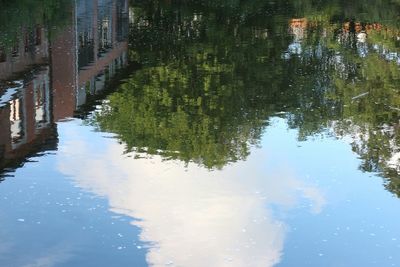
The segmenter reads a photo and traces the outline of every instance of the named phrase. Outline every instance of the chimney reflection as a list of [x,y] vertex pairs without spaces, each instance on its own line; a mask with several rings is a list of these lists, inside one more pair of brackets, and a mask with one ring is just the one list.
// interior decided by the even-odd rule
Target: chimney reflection
[[72,8],[69,21],[65,27],[59,31],[54,39],[48,40],[48,31],[49,25],[37,25],[28,30],[22,31],[16,43],[9,48],[0,46],[0,169],[12,166],[16,167],[25,161],[25,158],[42,150],[57,149],[57,135],[56,122],[72,117],[81,104],[85,104],[88,96],[96,94],[101,91],[117,72],[127,64],[128,0],[78,0]]

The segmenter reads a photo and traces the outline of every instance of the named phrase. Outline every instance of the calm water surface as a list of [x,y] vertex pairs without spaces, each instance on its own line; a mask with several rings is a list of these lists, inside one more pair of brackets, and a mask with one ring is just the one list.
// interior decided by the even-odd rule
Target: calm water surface
[[309,1],[226,1],[29,0],[1,3],[0,18],[0,195],[0,267],[101,266],[234,266],[399,266],[400,262],[400,39],[399,4],[395,1],[333,1],[316,4]]

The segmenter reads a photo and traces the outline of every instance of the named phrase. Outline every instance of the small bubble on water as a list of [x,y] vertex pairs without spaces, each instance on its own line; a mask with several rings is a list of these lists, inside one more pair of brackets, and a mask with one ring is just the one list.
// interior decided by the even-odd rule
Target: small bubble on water
[[18,222],[25,222],[25,219],[19,218],[21,219],[17,219]]

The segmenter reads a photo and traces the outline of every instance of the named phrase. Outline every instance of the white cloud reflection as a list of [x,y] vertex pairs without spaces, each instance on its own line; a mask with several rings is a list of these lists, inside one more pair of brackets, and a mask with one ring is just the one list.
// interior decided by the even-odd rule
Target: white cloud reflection
[[52,247],[54,248],[47,249],[49,250],[44,252],[46,252],[46,254],[42,256],[38,256],[27,259],[30,263],[21,266],[26,267],[53,267],[58,266],[63,263],[67,262],[72,256],[71,248]]
[[150,266],[211,266],[215,267],[226,266],[273,266],[281,260],[287,226],[274,213],[273,207],[288,209],[297,205],[304,199],[310,202],[313,212],[319,212],[324,204],[324,199],[318,189],[305,184],[286,168],[266,168],[268,158],[264,150],[259,149],[254,151],[246,162],[241,162],[228,166],[224,170],[211,172],[193,164],[186,168],[183,163],[175,161],[164,161],[158,156],[148,159],[134,159],[123,155],[123,146],[112,140],[100,142],[106,147],[99,147],[95,134],[85,137],[74,132],[68,132],[61,147],[59,169],[65,174],[70,176],[79,187],[107,198],[113,211],[136,219],[131,223],[142,228],[140,240],[152,244],[146,256]]

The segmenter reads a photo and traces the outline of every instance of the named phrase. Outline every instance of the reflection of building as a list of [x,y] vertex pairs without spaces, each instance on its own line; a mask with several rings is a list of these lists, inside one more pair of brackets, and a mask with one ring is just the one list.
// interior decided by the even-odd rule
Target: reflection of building
[[27,155],[31,153],[44,143],[55,143],[50,141],[55,139],[55,130],[51,120],[49,76],[49,68],[45,67],[40,70],[32,77],[14,84],[13,87],[7,89],[0,102],[0,167],[12,161],[23,159]]
[[[331,27],[319,27],[319,21],[310,21],[304,18],[289,19],[289,33],[293,36],[293,40],[289,45],[287,51],[282,54],[282,58],[289,59],[295,56],[308,57],[313,54],[321,58],[321,44],[326,47],[323,43],[327,41],[326,37],[330,34],[334,36],[338,43],[343,47],[354,49],[360,58],[368,56],[371,53],[376,53],[386,60],[395,62],[400,66],[400,55],[395,48],[400,40],[400,31],[383,25],[378,23],[366,23],[352,20],[337,24],[338,28],[334,29]],[[317,35],[316,40],[322,40],[316,45],[307,45],[302,42],[308,38],[313,38]],[[341,61],[340,57],[340,53],[336,53],[334,61]],[[391,40],[393,45],[390,48],[386,43]],[[307,33],[313,35],[307,37]],[[384,38],[385,42],[379,41]]]
[[91,0],[89,1],[81,0],[77,2],[74,14],[74,22],[70,28],[53,43],[55,48],[52,52],[53,66],[53,82],[52,86],[55,92],[53,100],[54,106],[54,117],[56,121],[64,118],[73,116],[74,111],[81,105],[85,103],[87,95],[96,93],[104,88],[106,82],[115,74],[116,70],[125,65],[127,61],[127,54],[128,44],[126,39],[127,35],[128,19],[128,8],[126,0]]
[[[343,23],[341,28],[337,36],[337,39],[340,44],[350,47],[356,47],[358,53],[360,57],[366,57],[371,50],[378,53],[385,59],[389,61],[393,61],[400,65],[400,57],[397,52],[390,51],[386,45],[379,42],[376,43],[372,43],[372,40],[376,40],[382,38],[388,40],[392,39],[394,43],[397,42],[399,38],[399,34],[398,30],[390,28],[378,23],[366,23],[350,21]],[[368,43],[369,36],[374,36],[375,34],[375,38],[370,39]],[[376,36],[380,36],[380,38],[376,38]]]
[[24,30],[20,37],[20,41],[16,43],[16,45],[10,49],[0,48],[0,80],[9,79],[13,74],[17,73],[22,72],[27,69],[28,66],[32,65],[43,64],[47,62],[48,54],[48,42],[46,38],[46,32],[44,28],[37,25],[34,29],[30,30]]
[[301,18],[297,19],[291,19],[289,22],[289,31],[292,36],[293,34],[293,41],[288,47],[288,49],[286,53],[284,53],[283,57],[287,59],[288,59],[293,55],[298,55],[302,54],[303,51],[302,46],[302,42],[305,37],[307,28],[307,20],[304,18]]
[[303,18],[299,18],[301,19],[291,19],[289,23],[290,27],[290,32],[294,37],[295,40],[294,41],[298,42],[302,40],[305,36],[306,31],[307,27],[307,19]]
[[56,145],[56,127],[54,123],[62,119],[73,116],[76,109],[85,102],[88,95],[95,94],[103,89],[111,78],[115,75],[116,71],[127,63],[127,49],[128,13],[127,0],[78,0],[74,8],[71,24],[65,28],[54,41],[50,42],[46,39],[46,33],[43,27],[38,26],[30,32],[24,32],[18,45],[9,51],[0,47],[0,169],[5,166],[18,165],[26,156],[44,149],[54,149]]

